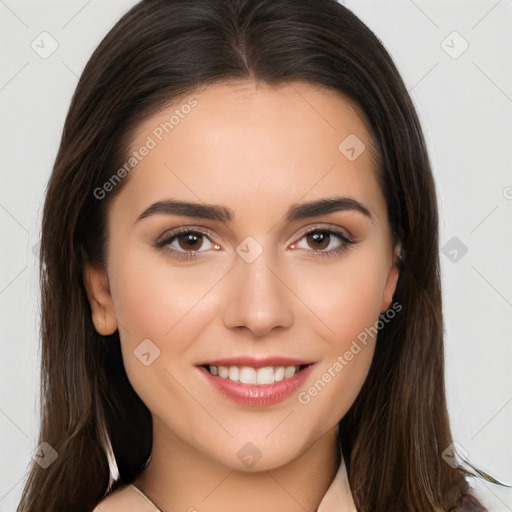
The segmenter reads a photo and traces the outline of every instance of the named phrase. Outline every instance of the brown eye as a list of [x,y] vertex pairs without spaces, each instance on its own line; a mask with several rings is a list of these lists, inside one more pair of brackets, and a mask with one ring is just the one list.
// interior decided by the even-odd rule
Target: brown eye
[[196,251],[200,249],[203,242],[204,235],[197,233],[189,233],[187,234],[178,236],[177,238],[179,247],[187,251],[189,250]]
[[315,256],[335,256],[339,255],[347,249],[350,245],[355,244],[345,234],[340,231],[329,229],[315,229],[303,234],[301,238],[290,246],[294,249],[304,249]]
[[329,244],[331,239],[331,235],[326,232],[315,232],[306,236],[307,242],[310,247],[315,250],[322,250],[326,248]]
[[187,229],[175,229],[162,235],[154,244],[156,248],[169,250],[174,254],[183,256],[187,255],[194,256],[198,253],[204,252],[212,248],[219,249],[221,248],[217,244],[214,246],[208,234],[198,231]]

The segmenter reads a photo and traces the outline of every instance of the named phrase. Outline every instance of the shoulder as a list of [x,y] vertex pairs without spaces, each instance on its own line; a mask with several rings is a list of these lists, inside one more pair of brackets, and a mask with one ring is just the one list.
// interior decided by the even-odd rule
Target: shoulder
[[94,509],[92,512],[157,512],[157,509],[141,495],[135,487],[131,485],[127,485],[104,498]]

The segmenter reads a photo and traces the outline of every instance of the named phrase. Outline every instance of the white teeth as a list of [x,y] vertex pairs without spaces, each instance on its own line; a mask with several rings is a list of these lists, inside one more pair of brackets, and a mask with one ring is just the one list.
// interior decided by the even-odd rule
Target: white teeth
[[274,378],[276,382],[280,381],[284,379],[284,372],[285,370],[283,366],[275,368],[274,373]]
[[288,378],[293,376],[295,373],[295,367],[293,366],[289,366],[284,368],[284,378]]
[[242,367],[239,372],[239,382],[246,384],[255,384],[256,382],[256,371],[254,368],[248,367]]
[[275,367],[269,367],[255,368],[246,366],[242,367],[232,366],[228,367],[224,366],[214,366],[210,365],[208,368],[211,374],[222,378],[245,384],[257,385],[265,385],[272,384],[294,376],[299,370],[299,366]]
[[238,367],[234,366],[230,366],[232,367],[229,367],[228,376],[230,380],[235,381],[239,381],[239,371]]
[[275,382],[274,371],[275,370],[271,367],[265,367],[258,369],[256,379],[257,384],[271,384]]

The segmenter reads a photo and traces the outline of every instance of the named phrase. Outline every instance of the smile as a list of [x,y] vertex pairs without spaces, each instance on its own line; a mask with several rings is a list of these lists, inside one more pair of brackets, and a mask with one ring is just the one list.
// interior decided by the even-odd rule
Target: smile
[[302,386],[314,368],[315,363],[305,363],[301,361],[282,358],[267,358],[263,360],[257,360],[249,358],[241,358],[236,361],[232,360],[214,361],[197,367],[210,385],[223,396],[239,404],[253,406],[266,406],[278,403],[287,399]]
[[279,366],[275,367],[269,366],[258,368],[247,366],[217,366],[209,365],[207,368],[210,373],[223,379],[228,379],[235,382],[239,382],[244,384],[261,385],[273,384],[292,377],[307,365]]

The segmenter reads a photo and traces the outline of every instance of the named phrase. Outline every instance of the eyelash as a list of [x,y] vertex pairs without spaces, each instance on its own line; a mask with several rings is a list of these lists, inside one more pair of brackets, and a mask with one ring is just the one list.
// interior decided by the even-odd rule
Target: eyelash
[[[167,250],[173,253],[173,257],[184,260],[193,260],[198,258],[200,253],[206,251],[177,251],[173,249],[168,249],[168,247],[174,239],[179,238],[180,235],[192,234],[206,236],[212,244],[216,243],[210,239],[214,238],[210,232],[202,229],[193,229],[188,227],[174,229],[158,238],[154,243],[154,247],[160,250]],[[315,227],[301,234],[297,240],[299,241],[306,236],[316,233],[321,233],[336,237],[340,240],[341,244],[338,248],[329,251],[321,250],[308,250],[308,252],[312,252],[314,257],[337,257],[349,249],[354,242],[347,237],[344,233],[333,228]]]

